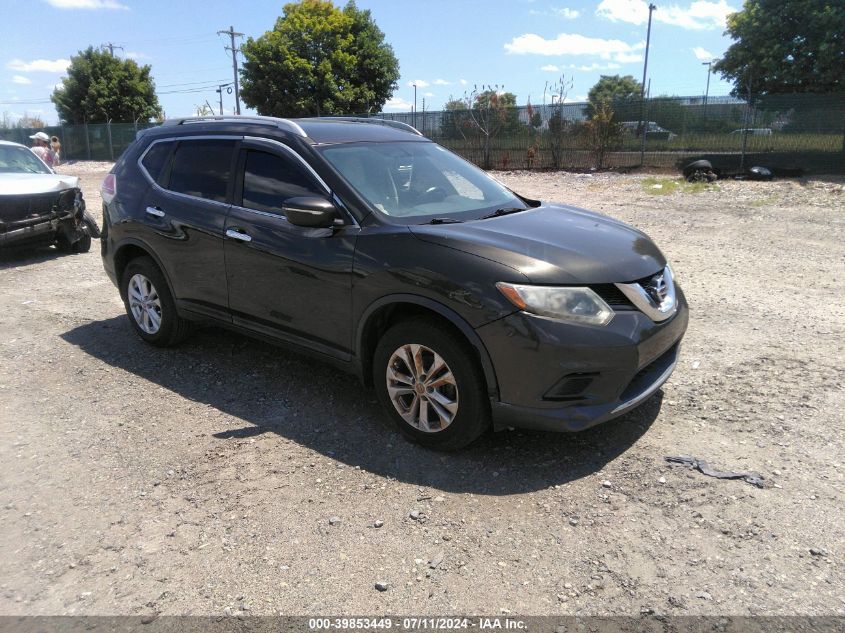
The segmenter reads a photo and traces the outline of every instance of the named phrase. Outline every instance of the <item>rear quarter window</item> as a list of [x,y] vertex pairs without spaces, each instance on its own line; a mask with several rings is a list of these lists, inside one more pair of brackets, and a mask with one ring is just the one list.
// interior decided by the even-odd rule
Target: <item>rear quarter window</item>
[[226,202],[235,141],[213,139],[215,140],[192,140],[179,142],[173,157],[169,180],[168,189],[175,192],[219,202]]
[[142,162],[143,167],[149,175],[155,182],[160,183],[163,170],[175,144],[174,142],[160,142],[152,145],[143,157]]

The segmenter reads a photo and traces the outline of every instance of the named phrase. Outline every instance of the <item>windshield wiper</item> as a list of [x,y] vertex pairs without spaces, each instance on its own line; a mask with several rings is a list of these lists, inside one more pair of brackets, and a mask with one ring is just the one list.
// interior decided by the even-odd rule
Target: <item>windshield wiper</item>
[[478,219],[487,219],[511,214],[527,210],[523,207],[510,207],[508,208],[501,208],[497,209],[493,212]]
[[423,224],[446,224],[461,223],[464,221],[457,219],[445,217],[435,217],[428,221]]

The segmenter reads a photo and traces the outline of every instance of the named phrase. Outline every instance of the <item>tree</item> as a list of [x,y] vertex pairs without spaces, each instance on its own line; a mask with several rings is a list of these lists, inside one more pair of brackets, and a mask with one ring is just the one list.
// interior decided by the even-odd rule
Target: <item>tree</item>
[[369,10],[359,10],[352,0],[341,10],[330,0],[303,0],[285,5],[273,29],[256,39],[249,38],[242,48],[245,60],[241,73],[243,81],[241,95],[245,103],[263,115],[288,116],[333,115],[379,111],[397,88],[399,65],[391,46],[385,42],[384,34],[373,21]]
[[450,109],[457,128],[465,138],[470,137],[480,138],[483,152],[482,165],[485,169],[490,169],[491,161],[492,139],[504,129],[512,130],[519,125],[518,113],[515,94],[503,91],[503,87],[482,85],[480,92],[476,85],[471,93],[464,95],[460,107],[457,100],[452,99],[446,104]]
[[51,97],[61,120],[70,123],[120,121],[124,122],[145,121],[160,115],[161,109],[156,95],[154,82],[150,74],[150,65],[139,66],[135,61],[117,58],[108,53],[90,47],[71,58],[71,64],[61,86],[56,88]]
[[467,105],[465,101],[461,99],[456,99],[450,96],[449,100],[444,104],[442,117],[441,132],[444,138],[451,139],[461,138],[466,139],[468,128],[472,126],[469,117]]
[[623,76],[617,75],[610,76],[602,75],[597,83],[589,90],[588,97],[587,116],[592,117],[599,111],[602,105],[609,105],[624,121],[628,111],[639,107],[642,93],[642,84],[630,75]]
[[842,3],[825,0],[746,0],[742,11],[727,16],[727,32],[735,41],[712,69],[734,83],[733,95],[747,98],[749,86],[752,94],[768,94],[802,92],[818,93],[835,92],[845,89],[845,7]]
[[597,169],[603,169],[606,165],[605,160],[608,152],[620,143],[622,134],[621,124],[614,122],[614,112],[607,103],[601,103],[592,116],[586,123],[587,141],[595,159]]

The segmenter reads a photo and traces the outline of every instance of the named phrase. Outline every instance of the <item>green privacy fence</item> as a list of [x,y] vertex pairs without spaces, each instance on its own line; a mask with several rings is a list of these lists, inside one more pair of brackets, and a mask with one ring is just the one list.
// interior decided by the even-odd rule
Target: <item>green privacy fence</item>
[[[748,102],[728,97],[664,97],[622,100],[608,104],[613,117],[599,125],[589,103],[537,104],[492,111],[468,110],[386,113],[371,116],[408,123],[419,129],[422,133],[482,167],[494,169],[569,169],[653,167],[671,169],[703,156],[725,171],[738,170],[755,164],[778,168],[795,168],[817,173],[845,173],[845,94],[794,94],[757,97]],[[42,130],[61,139],[63,159],[115,160],[132,141],[138,130],[155,124],[147,123],[98,124],[53,126]],[[0,139],[29,144],[28,136],[39,130],[0,128]]]

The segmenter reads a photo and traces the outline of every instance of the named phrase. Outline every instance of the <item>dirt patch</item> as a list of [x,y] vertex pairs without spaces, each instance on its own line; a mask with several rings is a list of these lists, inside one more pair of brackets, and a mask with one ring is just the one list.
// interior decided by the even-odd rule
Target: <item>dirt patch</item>
[[[495,176],[524,195],[562,201],[607,213],[646,230],[665,251],[690,301],[691,320],[678,369],[661,394],[624,418],[575,436],[506,431],[456,455],[440,455],[409,444],[384,425],[375,399],[352,378],[306,358],[219,330],[204,330],[177,350],[150,349],[133,334],[95,248],[89,254],[64,256],[50,249],[0,258],[0,403],[0,521],[0,614],[197,614],[422,613],[639,614],[644,608],[667,614],[845,614],[843,463],[845,323],[845,197],[842,180],[730,181],[655,197],[637,175],[498,172]],[[715,469],[760,472],[766,485],[715,479],[663,459],[681,453],[707,460]],[[89,208],[99,215],[99,184],[109,165],[77,163],[59,169],[81,177]]]

